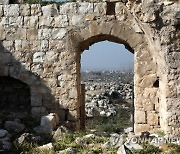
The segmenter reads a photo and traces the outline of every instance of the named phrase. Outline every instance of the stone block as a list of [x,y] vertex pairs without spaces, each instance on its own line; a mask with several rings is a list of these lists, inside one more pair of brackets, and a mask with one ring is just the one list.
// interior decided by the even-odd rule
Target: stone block
[[59,124],[59,116],[55,113],[50,113],[49,116],[53,116],[55,119],[56,124],[55,127]]
[[93,13],[93,3],[85,2],[81,2],[83,3],[79,3],[78,9],[77,13],[78,11],[78,14],[84,14]]
[[137,122],[134,126],[134,130],[136,135],[141,135],[141,132],[149,131],[148,132],[153,130],[150,129],[150,125],[148,124],[137,124]]
[[48,51],[49,47],[49,41],[47,40],[41,40],[40,45],[41,52],[42,51]]
[[173,85],[167,85],[166,88],[166,97],[169,98],[173,97],[177,97],[177,87]]
[[42,10],[43,16],[52,16],[50,17],[57,16],[59,13],[57,7],[57,5],[55,4],[49,4],[51,5],[42,6]]
[[54,129],[56,125],[56,121],[54,116],[48,115],[46,116],[42,116],[41,119],[41,126],[45,127],[49,129],[49,131],[53,131],[53,129]]
[[39,149],[41,151],[47,151],[45,150],[49,151],[52,151],[53,149],[53,144],[51,143],[49,143],[38,147],[37,149]]
[[111,23],[107,22],[108,23],[104,23],[100,25],[100,26],[102,30],[102,32],[100,33],[105,34],[109,34],[110,35],[112,28],[113,25]]
[[150,112],[148,111],[153,111],[154,109],[154,102],[153,104],[152,100],[148,99],[144,99],[143,101],[142,99],[142,105],[145,111]]
[[4,5],[4,15],[9,17],[12,16],[14,17],[17,16],[15,17],[19,16],[19,9],[20,11],[19,6],[18,4],[12,4],[10,5]]
[[77,97],[77,88],[76,87],[72,87],[69,92],[69,98],[73,98]]
[[38,29],[38,39],[43,40],[47,40],[51,38],[52,34],[52,29],[44,28],[46,29]]
[[[112,28],[111,35],[115,36],[116,37],[121,38],[123,40],[128,42],[129,43],[127,40],[131,37],[133,36],[131,34],[135,33],[134,32],[132,29],[131,27],[131,29],[124,24],[125,23],[119,24],[114,23]],[[130,43],[129,45],[131,45]]]
[[81,26],[85,25],[84,22],[85,22],[84,19],[84,15],[73,15],[70,20],[70,24],[74,26]]
[[127,9],[124,4],[125,3],[120,2],[117,2],[115,6],[115,11],[116,15],[123,14],[127,13],[126,12],[125,8],[126,9]]
[[26,40],[22,40],[22,51],[25,52],[29,51],[30,49],[30,42]]
[[85,28],[80,32],[79,36],[80,34],[81,38],[85,40],[91,37],[91,35],[92,35],[90,30],[88,28]]
[[63,41],[59,40],[49,40],[49,50],[61,51],[64,47],[64,45]]
[[30,16],[31,15],[31,11],[30,6],[29,4],[21,4],[20,7],[20,15],[23,16]]
[[44,62],[44,58],[45,54],[44,52],[35,52],[33,56],[33,62],[39,63],[43,63]]
[[[27,32],[25,28],[19,28],[17,29],[16,30],[17,35],[16,39],[19,40],[26,40],[27,36]],[[11,39],[10,38],[10,40],[11,40]]]
[[64,94],[63,93],[61,97],[60,95],[59,103],[59,107],[65,109],[75,110],[77,108],[77,104],[75,100],[73,99],[68,100],[67,97],[68,99],[68,95]]
[[72,14],[76,14],[77,12],[77,3],[71,2],[73,3],[66,3],[61,6],[60,7],[60,14],[66,14],[64,15],[70,14],[68,15]]
[[93,14],[87,14],[85,17],[86,22],[87,21],[90,21],[95,20],[95,15]]
[[136,110],[135,113],[135,123],[139,124],[143,124],[146,123],[146,119],[147,121],[146,116],[146,115],[145,111]]
[[9,0],[0,0],[0,4],[7,5],[9,4]]
[[31,4],[31,15],[33,16],[37,16],[35,15],[40,16],[42,15],[41,5],[39,4]]
[[127,42],[128,42],[132,49],[133,48],[134,48],[140,44],[143,44],[145,40],[144,36],[143,38],[144,35],[138,33],[137,32],[135,36],[135,34],[130,37]]
[[5,51],[6,50],[9,52],[13,52],[14,51],[13,42],[12,40],[8,41],[3,41],[3,44],[2,42],[4,49],[5,47]]
[[18,28],[22,28],[23,24],[23,17],[21,16],[17,16],[19,17],[9,17],[9,27]]
[[4,40],[5,38],[5,30],[4,29],[0,29],[0,40]]
[[15,50],[18,51],[22,51],[22,41],[20,40],[15,40]]
[[98,15],[106,15],[107,5],[107,3],[103,2],[99,2],[101,3],[94,3],[94,13]]
[[54,51],[48,51],[47,53],[46,51],[45,61],[51,63],[58,61],[59,53]]
[[32,107],[32,108],[31,112],[33,116],[38,116],[38,117],[42,115],[45,115],[47,112],[45,107]]
[[[157,97],[158,89],[156,88],[145,88],[144,91],[143,97],[148,100],[148,99],[152,101],[152,99],[154,103],[156,99],[157,101]],[[145,85],[145,84],[144,83],[144,85]]]
[[38,16],[25,16],[24,19],[24,26],[28,28],[36,28],[37,29],[39,25],[37,24],[39,24],[38,21],[38,19],[39,21]]
[[3,129],[0,129],[0,139],[4,138],[8,135],[8,131]]
[[42,28],[50,28],[54,27],[54,17],[50,17],[49,15],[49,17],[43,16],[41,17],[39,17],[39,27]]
[[77,110],[72,110],[74,111],[69,110],[68,116],[68,120],[71,121],[75,121],[80,118],[80,116]]
[[29,28],[31,29],[27,29],[27,40],[37,40],[38,38],[38,30],[34,28]]
[[151,61],[152,57],[153,56],[151,56],[149,51],[146,50],[148,49],[143,49],[143,46],[142,48],[140,47],[144,45],[141,45],[139,46],[140,48],[136,54],[137,57],[141,59],[141,61]]
[[[141,27],[140,27],[138,23],[135,19],[131,19],[133,22],[133,29],[134,29],[136,33],[139,33],[143,34],[144,32]],[[128,16],[128,20],[131,20],[129,18]]]
[[[38,40],[31,40],[29,41],[30,43],[30,48],[32,52],[35,51],[39,50],[39,48],[41,44],[40,42],[42,41]],[[28,39],[28,34],[27,37]]]
[[21,40],[22,38],[22,40],[26,39],[26,29],[19,28],[19,29],[12,28],[8,28],[6,31],[6,40]]
[[5,5],[0,5],[0,17],[2,17],[4,13],[3,11],[4,7],[3,6]]
[[25,129],[25,125],[17,122],[15,121],[6,121],[4,127],[6,129],[10,132],[16,133],[20,133],[21,132]]
[[4,28],[8,28],[9,26],[9,20],[8,22],[9,18],[7,17],[1,17],[0,24],[1,27]]
[[[141,86],[141,87],[146,86],[146,88],[147,88],[151,89],[149,88],[153,87],[153,85],[157,79],[157,75],[155,74],[151,74],[144,76],[142,79],[141,83],[138,84]],[[152,88],[151,92],[153,90]]]
[[157,125],[158,125],[158,114],[154,111],[149,111],[151,112],[147,112],[147,123],[150,125],[154,125],[152,126]]
[[54,27],[59,28],[63,27],[67,27],[69,25],[68,16],[66,15],[61,15],[54,17],[54,19],[55,23],[54,21]]
[[52,39],[58,40],[61,39],[66,36],[67,30],[64,28],[55,28],[53,29],[52,30],[52,34],[51,32],[52,36]]

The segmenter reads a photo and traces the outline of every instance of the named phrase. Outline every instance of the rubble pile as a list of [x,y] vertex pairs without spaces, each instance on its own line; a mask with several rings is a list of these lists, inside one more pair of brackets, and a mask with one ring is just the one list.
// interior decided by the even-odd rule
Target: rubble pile
[[[85,72],[82,73],[85,86],[86,101],[85,105],[86,115],[88,117],[100,116],[104,116],[108,117],[113,115],[114,117],[116,114],[116,105],[119,105],[123,103],[125,104],[129,102],[130,103],[134,102],[133,101],[133,74],[118,72],[113,72],[109,71],[103,72],[104,71],[94,72],[92,71],[87,73]],[[123,79],[128,78],[128,83],[123,81]]]
[[115,105],[117,105],[121,102],[118,101],[125,102],[132,102],[133,100],[133,85],[131,84],[124,84],[120,82],[118,83],[114,82],[108,83],[95,83],[89,82],[87,83],[86,84],[86,102],[85,106],[87,117],[92,117],[95,115],[107,116],[108,117],[112,115],[116,115],[116,112]]

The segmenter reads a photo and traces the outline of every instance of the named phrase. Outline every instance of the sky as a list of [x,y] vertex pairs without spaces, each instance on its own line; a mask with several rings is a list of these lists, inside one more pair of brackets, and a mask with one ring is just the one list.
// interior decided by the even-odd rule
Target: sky
[[82,53],[81,58],[81,67],[83,71],[86,70],[97,70],[95,71],[104,70],[121,70],[119,71],[125,70],[132,69],[134,64],[134,56],[131,52],[126,49],[125,49],[124,45],[111,42],[107,41],[102,41],[104,42],[100,42],[96,43],[89,47],[89,50],[86,50]]

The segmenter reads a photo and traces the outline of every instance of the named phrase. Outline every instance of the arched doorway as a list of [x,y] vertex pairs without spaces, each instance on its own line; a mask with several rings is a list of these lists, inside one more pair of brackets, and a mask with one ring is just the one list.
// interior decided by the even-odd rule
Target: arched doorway
[[[80,43],[79,50],[77,58],[77,64],[78,79],[77,77],[78,84],[79,86],[77,87],[79,92],[79,101],[77,101],[81,103],[79,104],[80,108],[79,113],[80,118],[80,122],[79,125],[80,129],[84,129],[85,127],[85,106],[83,101],[85,101],[83,97],[85,96],[85,88],[82,84],[81,86],[81,70],[80,72],[81,66],[81,54],[82,54],[84,50],[89,49],[89,45],[90,47],[92,44],[104,41],[108,41],[120,44],[123,44],[127,50],[128,49],[130,52],[134,53],[134,51],[126,42],[122,40],[117,37],[110,35],[98,35],[93,37],[92,37],[86,40],[82,43]],[[103,58],[103,55],[102,56]]]
[[134,112],[133,103],[133,82],[134,70],[133,72],[134,55],[126,49],[123,44],[116,43],[108,41],[101,41],[90,46],[89,50],[85,50],[81,55],[81,84],[85,84],[85,117],[86,115],[85,123],[86,129],[89,130],[94,129],[98,131],[110,133],[115,132],[124,132],[125,128],[129,127],[133,128],[133,116]]
[[3,76],[1,77],[0,78],[0,104],[1,114],[19,113],[24,114],[22,113],[28,114],[26,113],[31,113],[31,102],[30,87],[26,84],[17,79],[7,76]]
[[[83,51],[88,49],[92,44],[106,40],[112,42],[123,44],[130,52],[134,53],[134,130],[137,135],[143,131],[150,131],[152,132],[160,128],[159,117],[159,102],[156,100],[159,96],[158,92],[158,88],[153,88],[154,81],[158,79],[157,65],[153,53],[153,49],[149,45],[149,41],[143,33],[139,33],[135,31],[130,25],[125,25],[124,23],[114,22],[112,21],[106,22],[106,20],[100,22],[96,21],[92,21],[88,27],[86,27],[80,31],[76,31],[72,32],[68,39],[68,46],[66,50],[70,52],[72,56],[68,58],[69,62],[73,68],[72,75],[75,80],[72,79],[74,82],[73,88],[75,88],[77,92],[75,99],[75,108],[70,109],[70,113],[75,117],[77,129],[78,129],[82,126],[83,116],[84,111],[81,111],[83,104],[81,104],[83,99],[83,88],[81,85],[81,74],[80,70],[81,66],[81,55]],[[70,91],[74,91],[71,87]],[[71,60],[74,58],[74,61]]]

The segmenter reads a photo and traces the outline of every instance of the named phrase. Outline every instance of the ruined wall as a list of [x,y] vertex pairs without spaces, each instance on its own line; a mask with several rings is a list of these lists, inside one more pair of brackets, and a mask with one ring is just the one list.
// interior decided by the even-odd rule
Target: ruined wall
[[180,98],[179,74],[180,72],[179,61],[180,57],[179,52],[179,5],[178,1],[130,1],[125,1],[105,2],[87,2],[67,3],[57,7],[55,4],[44,6],[37,4],[24,4],[0,5],[0,76],[9,76],[20,80],[28,85],[31,91],[31,103],[33,115],[43,115],[49,112],[56,112],[62,121],[67,120],[73,124],[73,127],[78,126],[80,118],[79,108],[80,94],[80,61],[81,53],[92,44],[100,41],[107,40],[118,43],[124,44],[130,51],[134,53],[135,61],[135,66],[134,70],[135,74],[135,132],[138,133],[142,131],[153,131],[157,129],[161,129],[170,134],[178,135],[179,131],[179,122],[180,114],[179,110]]

